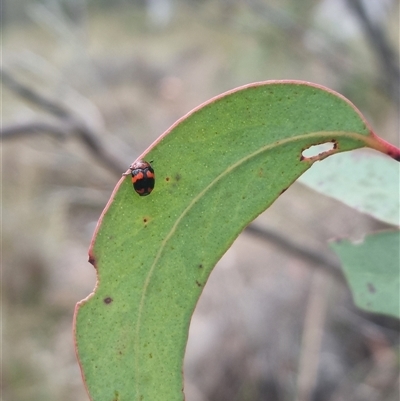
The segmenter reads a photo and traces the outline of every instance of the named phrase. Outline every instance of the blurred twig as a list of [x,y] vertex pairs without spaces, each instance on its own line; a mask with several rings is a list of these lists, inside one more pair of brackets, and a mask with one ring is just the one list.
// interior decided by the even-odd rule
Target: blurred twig
[[381,65],[382,71],[382,82],[386,89],[396,101],[399,101],[400,93],[399,94],[400,76],[399,56],[391,46],[381,26],[373,23],[360,0],[347,0],[348,5],[360,22],[362,28],[367,38]]
[[126,170],[126,167],[110,154],[100,140],[96,132],[89,127],[87,123],[80,118],[74,115],[69,109],[55,100],[50,99],[14,78],[8,71],[1,69],[0,72],[2,83],[20,97],[34,104],[59,119],[57,123],[50,123],[37,121],[29,123],[15,125],[1,128],[0,135],[2,139],[10,139],[34,133],[46,133],[58,136],[56,137],[73,135],[77,137],[95,159],[114,174],[121,176],[121,173]]
[[255,236],[263,240],[267,241],[298,257],[308,262],[329,274],[341,283],[347,283],[340,268],[340,265],[330,260],[323,254],[315,250],[307,248],[293,242],[289,239],[279,234],[275,231],[264,228],[260,228],[253,224],[251,224],[246,228],[245,232]]
[[58,138],[56,139],[64,139],[68,134],[71,129],[70,125],[65,124],[65,125],[47,122],[39,121],[32,121],[18,124],[14,124],[1,128],[1,137],[3,140],[8,139],[14,139],[27,136],[31,136],[33,134],[37,134],[48,133]]
[[320,272],[315,272],[312,278],[307,304],[306,314],[304,324],[302,336],[302,344],[301,348],[297,381],[297,388],[296,401],[309,401],[313,399],[317,383],[318,370],[321,354],[322,339],[324,334],[324,326],[326,318],[330,282],[325,275]]

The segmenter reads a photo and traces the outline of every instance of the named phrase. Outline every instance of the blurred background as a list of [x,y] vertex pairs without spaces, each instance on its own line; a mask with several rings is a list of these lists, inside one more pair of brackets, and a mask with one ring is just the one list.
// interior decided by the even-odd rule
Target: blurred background
[[[195,106],[224,91],[255,81],[275,79],[301,79],[325,85],[345,95],[360,109],[380,136],[399,146],[399,2],[395,0],[116,0],[4,0],[2,6],[2,185],[2,396],[6,401],[88,400],[74,353],[72,323],[75,304],[91,292],[95,284],[95,270],[87,261],[87,252],[96,222],[122,172],[168,127]],[[343,205],[295,184],[242,234],[213,271],[193,316],[185,361],[185,389],[187,401],[399,401],[399,322],[362,312],[354,306],[338,264],[326,242],[333,237],[359,238],[366,232],[387,227]]]

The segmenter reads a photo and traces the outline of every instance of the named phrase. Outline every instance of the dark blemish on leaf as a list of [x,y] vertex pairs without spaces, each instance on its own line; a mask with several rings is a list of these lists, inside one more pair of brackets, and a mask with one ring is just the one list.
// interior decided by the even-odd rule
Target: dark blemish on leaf
[[180,174],[176,174],[175,178],[177,182],[178,181],[181,179],[181,175]]
[[376,288],[375,287],[372,283],[368,283],[367,288],[368,286],[368,290],[370,293],[374,293],[376,292]]
[[200,268],[203,268],[203,265],[201,264],[200,263],[198,267]]
[[203,285],[198,281],[196,279],[196,283],[198,287],[201,287]]
[[170,179],[169,177],[166,177],[166,178],[167,183]]
[[110,297],[105,297],[107,298],[103,298],[105,299],[103,300],[105,304],[109,304],[114,300]]
[[144,218],[143,221],[145,223],[147,223],[148,219],[147,221],[147,218]]

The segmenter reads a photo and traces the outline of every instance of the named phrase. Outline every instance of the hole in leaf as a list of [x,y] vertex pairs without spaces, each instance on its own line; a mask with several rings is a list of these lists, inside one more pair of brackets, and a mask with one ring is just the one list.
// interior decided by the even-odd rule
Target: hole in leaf
[[302,156],[305,158],[317,158],[322,155],[332,151],[336,149],[337,145],[336,141],[331,141],[324,143],[310,146],[310,147],[304,150],[303,149]]

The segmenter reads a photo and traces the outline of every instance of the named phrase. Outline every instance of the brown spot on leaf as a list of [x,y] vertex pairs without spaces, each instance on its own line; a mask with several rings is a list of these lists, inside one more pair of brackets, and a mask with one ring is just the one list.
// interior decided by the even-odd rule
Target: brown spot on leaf
[[170,179],[169,177],[166,177],[166,178],[167,183]]
[[200,268],[203,268],[203,265],[201,264],[200,263],[198,267]]
[[370,293],[374,293],[376,292],[376,288],[375,287],[372,283],[369,283],[367,284],[368,290]]
[[103,300],[105,304],[109,304],[114,300],[110,297],[105,297],[107,298],[103,298],[105,299]]

